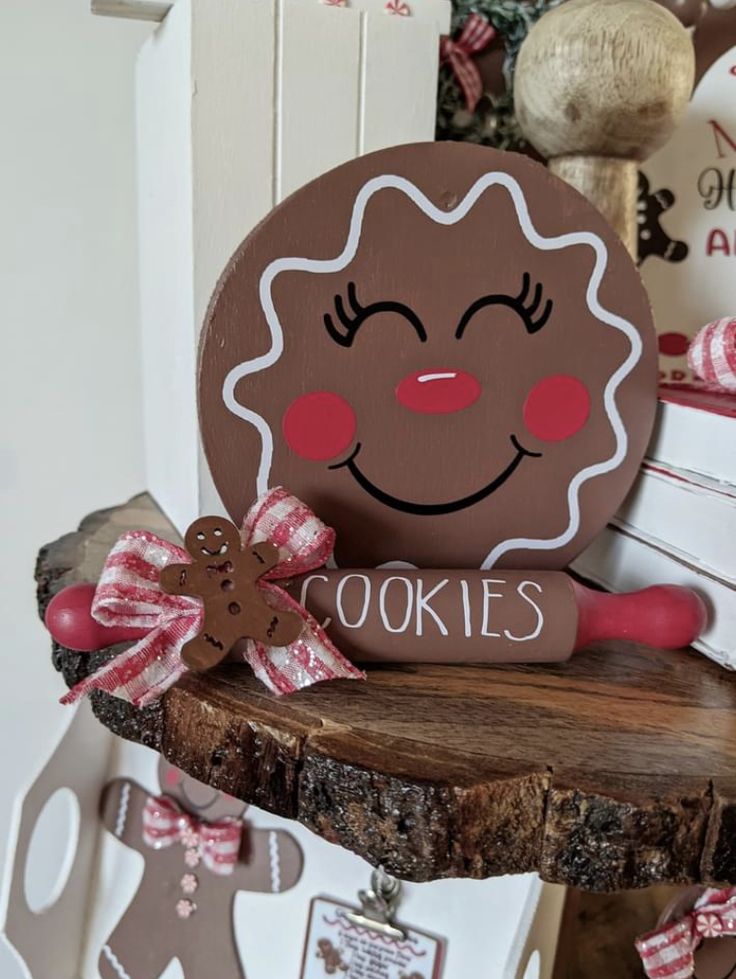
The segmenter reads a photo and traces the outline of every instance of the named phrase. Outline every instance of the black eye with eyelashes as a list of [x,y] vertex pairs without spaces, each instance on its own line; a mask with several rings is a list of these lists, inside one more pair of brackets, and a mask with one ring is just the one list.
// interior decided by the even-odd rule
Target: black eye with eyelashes
[[345,347],[350,347],[360,326],[372,315],[382,312],[394,312],[404,317],[413,328],[422,342],[426,342],[427,338],[426,330],[416,313],[406,304],[395,301],[381,301],[362,306],[357,298],[355,283],[349,282],[347,288],[347,310],[342,295],[334,296],[335,314],[340,325],[337,325],[331,313],[324,314],[324,323],[328,333],[335,342]]
[[472,318],[480,309],[494,305],[501,305],[512,309],[520,316],[529,334],[533,334],[539,331],[547,322],[553,310],[554,303],[548,298],[542,307],[543,295],[543,288],[540,282],[536,285],[531,300],[529,296],[531,288],[531,277],[526,271],[523,275],[521,292],[516,296],[511,296],[504,294],[492,294],[479,298],[470,305],[462,316],[455,333],[456,338],[461,338],[468,324]]

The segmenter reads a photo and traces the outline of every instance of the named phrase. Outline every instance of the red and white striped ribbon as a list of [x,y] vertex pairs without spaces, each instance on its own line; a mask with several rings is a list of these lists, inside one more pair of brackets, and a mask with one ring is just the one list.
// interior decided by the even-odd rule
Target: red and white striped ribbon
[[440,54],[442,62],[448,62],[463,93],[468,111],[474,112],[478,102],[483,94],[483,85],[480,73],[471,57],[484,49],[496,35],[495,28],[482,16],[474,12],[467,19],[458,37],[454,39],[443,37],[440,43]]
[[[203,605],[199,598],[168,595],[159,585],[160,571],[170,563],[191,563],[188,552],[145,531],[133,531],[122,535],[108,556],[92,604],[91,615],[104,626],[126,626],[149,630],[148,635],[71,689],[61,703],[72,703],[94,690],[101,690],[142,707],[155,701],[188,670],[181,658],[182,646],[200,632],[203,622]],[[298,640],[285,647],[271,647],[248,639],[243,655],[261,681],[275,694],[286,694],[320,681],[340,678],[363,679],[365,675],[342,656],[309,612],[274,582],[304,574],[324,565],[334,549],[335,534],[304,504],[279,486],[260,497],[246,515],[241,533],[245,546],[267,540],[279,547],[280,561],[258,583],[273,607],[297,612],[305,623]]]
[[695,967],[694,954],[703,939],[708,938],[736,936],[736,888],[709,888],[704,891],[690,912],[678,920],[667,923],[658,929],[638,938],[635,943],[648,979],[693,979]]
[[166,796],[149,796],[144,806],[142,820],[142,834],[144,842],[151,848],[163,849],[179,842],[188,849],[196,850],[205,866],[215,874],[223,876],[231,874],[237,862],[241,844],[243,825],[239,820],[229,819],[213,822],[201,820],[183,811],[174,800]]
[[708,324],[697,333],[688,350],[688,364],[695,375],[721,390],[736,391],[736,317],[726,317]]

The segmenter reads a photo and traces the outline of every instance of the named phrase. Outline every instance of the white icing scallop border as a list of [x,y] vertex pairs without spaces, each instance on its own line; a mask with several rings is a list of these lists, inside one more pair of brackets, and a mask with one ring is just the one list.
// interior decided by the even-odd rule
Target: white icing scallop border
[[614,327],[627,337],[631,346],[628,356],[608,380],[604,392],[604,406],[616,439],[616,449],[608,459],[580,470],[571,480],[567,493],[569,521],[565,530],[556,537],[543,539],[513,538],[500,542],[489,553],[480,567],[490,569],[504,554],[518,549],[553,550],[564,546],[576,536],[580,523],[579,496],[581,488],[588,480],[616,469],[626,457],[628,438],[615,401],[617,389],[641,358],[643,346],[638,332],[630,322],[601,306],[597,293],[607,266],[608,252],[604,242],[592,232],[574,232],[552,237],[544,237],[534,228],[521,186],[511,175],[495,170],[480,177],[457,206],[449,211],[439,209],[409,180],[397,175],[380,175],[366,182],[356,196],[346,243],[342,252],[335,259],[323,260],[294,257],[277,259],[270,263],[262,274],[259,286],[260,301],[271,333],[272,345],[265,354],[242,363],[230,370],[224,381],[222,394],[225,405],[233,414],[254,426],[261,436],[262,450],[257,479],[257,491],[259,495],[267,490],[273,454],[273,435],[270,427],[262,416],[238,402],[235,397],[235,387],[242,378],[270,367],[278,361],[283,351],[283,332],[272,298],[273,281],[284,271],[303,271],[321,274],[340,272],[352,261],[358,249],[366,207],[374,194],[385,189],[394,189],[406,195],[425,215],[438,224],[450,226],[462,220],[486,190],[497,185],[505,188],[511,197],[522,231],[530,244],[542,251],[561,249],[575,245],[589,245],[595,253],[596,261],[586,291],[586,300],[591,314],[602,323]]

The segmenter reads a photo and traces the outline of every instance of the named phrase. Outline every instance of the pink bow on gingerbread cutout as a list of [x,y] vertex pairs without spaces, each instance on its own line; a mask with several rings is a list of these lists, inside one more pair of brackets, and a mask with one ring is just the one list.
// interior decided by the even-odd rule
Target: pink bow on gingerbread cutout
[[241,821],[234,819],[225,819],[215,822],[209,822],[197,818],[185,812],[169,796],[148,796],[143,811],[142,818],[143,822],[142,835],[144,842],[151,848],[158,850],[180,843],[198,864],[200,860],[210,871],[220,876],[231,875],[237,862],[241,844],[243,825]]
[[479,71],[471,57],[483,50],[495,36],[495,29],[486,19],[477,13],[473,13],[467,19],[459,36],[455,39],[443,37],[440,44],[440,54],[442,62],[447,62],[463,92],[468,111],[474,112],[478,102],[483,94],[483,84]]
[[709,888],[703,892],[691,911],[678,920],[667,923],[661,927],[637,939],[635,944],[641,958],[646,976],[650,979],[691,979],[694,975],[695,964],[694,953],[705,938],[736,937],[736,888]]
[[[165,593],[159,583],[160,572],[168,565],[192,563],[189,553],[147,531],[133,531],[122,535],[109,554],[92,601],[91,616],[104,627],[142,629],[146,636],[69,690],[61,703],[73,703],[93,690],[101,690],[143,707],[155,701],[189,669],[180,657],[183,646],[201,631],[204,616],[201,598]],[[243,655],[260,681],[275,694],[286,694],[324,680],[341,678],[364,679],[364,675],[337,650],[315,619],[274,581],[303,575],[324,565],[333,551],[335,535],[307,506],[280,487],[269,491],[256,501],[244,519],[241,535],[245,547],[267,540],[279,549],[280,562],[258,581],[258,586],[276,607],[296,613],[305,624],[297,639],[285,647],[272,647],[248,638]]]

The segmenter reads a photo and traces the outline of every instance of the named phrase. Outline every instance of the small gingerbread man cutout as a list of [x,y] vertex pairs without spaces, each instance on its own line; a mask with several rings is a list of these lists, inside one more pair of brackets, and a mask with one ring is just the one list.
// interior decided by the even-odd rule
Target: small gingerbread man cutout
[[204,604],[204,622],[199,635],[185,644],[182,650],[182,660],[195,671],[206,671],[221,661],[239,640],[249,638],[273,647],[287,646],[298,638],[303,626],[301,618],[295,613],[276,609],[267,603],[258,586],[258,580],[279,563],[278,547],[268,542],[261,542],[243,549],[238,528],[228,520],[218,517],[203,517],[192,523],[185,536],[185,546],[192,559],[192,564],[172,564],[163,569],[160,576],[161,588],[169,594],[201,597]]
[[[158,979],[173,958],[178,958],[185,979],[245,979],[235,936],[234,916],[236,895],[241,891],[265,893],[264,901],[294,887],[302,874],[303,856],[297,840],[285,830],[256,828],[243,821],[247,805],[190,777],[161,758],[157,767],[162,796],[153,796],[130,779],[117,778],[106,784],[101,803],[103,826],[125,846],[142,854],[146,865],[136,894],[101,949],[98,966],[101,979]],[[216,828],[228,823],[243,827],[237,851],[227,874],[216,868],[221,856],[207,853],[208,826]],[[169,799],[184,818],[164,825],[156,812],[157,803]]]

